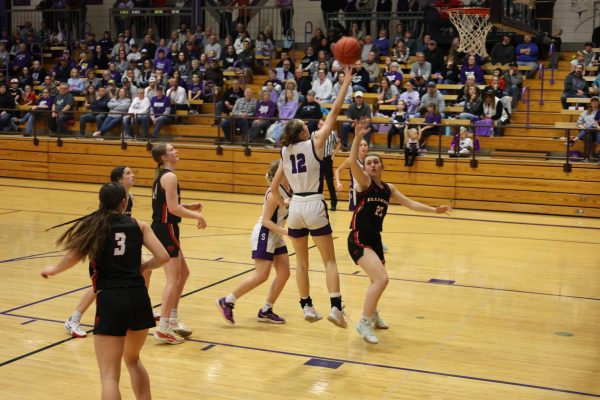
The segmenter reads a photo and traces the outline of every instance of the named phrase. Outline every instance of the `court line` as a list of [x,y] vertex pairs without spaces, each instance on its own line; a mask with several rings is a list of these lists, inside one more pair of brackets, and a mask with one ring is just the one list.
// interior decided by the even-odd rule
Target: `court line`
[[23,305],[7,310],[0,312],[0,314],[4,314],[34,305],[47,301],[73,293],[86,289],[90,288],[92,286],[90,285],[86,285],[86,286],[65,292],[46,298],[42,299]]
[[0,216],[9,214],[19,212],[22,210],[11,210],[13,211],[9,211],[0,213]]
[[19,257],[11,258],[13,259],[0,260],[0,264],[3,263],[25,260],[36,257],[41,256],[63,252],[60,250],[54,250],[56,251],[52,251],[40,253],[29,255]]
[[221,346],[239,349],[258,351],[276,354],[307,358],[314,358],[336,362],[365,366],[419,373],[423,374],[476,381],[528,388],[556,392],[579,395],[583,396],[600,398],[600,394],[590,393],[551,387],[487,378],[465,375],[455,374],[428,370],[411,368],[392,365],[372,363],[361,361],[328,357],[324,357],[316,355],[290,352],[263,348],[211,341],[195,339],[185,339],[187,341],[205,344]]
[[[556,224],[549,224],[529,222],[507,221],[501,221],[490,219],[452,217],[448,219],[457,220],[479,222],[484,222],[521,225],[534,226],[553,227],[579,229],[593,230],[597,230],[600,228],[594,227],[577,226]],[[0,184],[0,187],[5,186],[5,187],[31,189],[74,192],[85,193],[98,193],[95,191],[90,191],[78,189],[67,189],[43,187],[35,187],[20,185],[16,185]],[[210,199],[190,197],[190,200],[195,200],[207,202],[213,202],[237,204],[262,205],[262,203],[256,202],[220,199]],[[439,216],[421,215],[414,215],[399,213],[388,212],[387,215],[392,215],[415,218],[440,218]],[[136,194],[136,197],[151,197],[151,195]],[[521,213],[525,215],[535,215],[546,216],[545,214]],[[495,211],[494,212],[510,213],[517,214],[513,212],[501,211]],[[348,212],[350,211],[340,209],[335,212]],[[30,211],[35,212],[32,210],[17,210],[20,211]]]

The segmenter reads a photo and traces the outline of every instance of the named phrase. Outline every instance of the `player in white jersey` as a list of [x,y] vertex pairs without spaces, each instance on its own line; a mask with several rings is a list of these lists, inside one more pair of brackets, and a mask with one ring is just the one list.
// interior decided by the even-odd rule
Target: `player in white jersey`
[[[349,200],[349,210],[353,211],[356,205],[356,185],[357,183],[350,170]],[[350,168],[350,163],[349,159],[344,160],[340,166],[335,170],[336,190],[341,193],[344,189],[342,184],[340,180],[340,175],[341,171],[347,168]],[[358,162],[364,165],[364,160],[366,156],[369,151],[369,145],[367,141],[363,139],[360,143],[360,146],[358,152]]]
[[296,255],[297,271],[296,276],[300,297],[300,303],[307,321],[314,322],[322,318],[314,309],[309,291],[308,261],[308,235],[311,235],[321,254],[326,270],[326,282],[330,297],[331,307],[327,320],[342,328],[347,328],[343,313],[339,277],[333,244],[332,232],[327,213],[327,207],[322,193],[323,185],[322,163],[326,141],[335,126],[347,90],[352,80],[351,67],[345,66],[345,77],[337,97],[321,129],[314,133],[312,140],[305,122],[296,119],[288,121],[285,126],[281,141],[283,147],[281,153],[282,161],[271,184],[271,191],[281,206],[286,205],[277,190],[285,175],[294,193],[289,205],[288,234],[292,240]]
[[[234,302],[243,295],[257,287],[268,279],[272,265],[276,271],[276,276],[272,283],[264,305],[258,312],[257,321],[279,324],[284,324],[286,320],[273,312],[273,305],[283,289],[289,277],[290,273],[288,251],[282,236],[288,234],[284,227],[288,214],[287,206],[280,207],[269,189],[266,193],[262,214],[254,228],[251,236],[252,252],[252,257],[255,261],[255,270],[253,276],[249,277],[239,284],[235,290],[226,296],[217,300],[217,305],[226,321],[230,324],[235,324],[233,314]],[[289,185],[284,177],[282,184],[278,189],[279,195],[286,199],[291,197]],[[271,163],[267,176],[267,182],[271,182],[280,163],[278,159]]]

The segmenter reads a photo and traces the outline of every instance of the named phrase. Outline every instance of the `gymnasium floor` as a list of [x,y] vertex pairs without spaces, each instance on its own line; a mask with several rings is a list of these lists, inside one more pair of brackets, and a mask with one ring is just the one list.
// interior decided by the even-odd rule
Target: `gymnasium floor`
[[[248,236],[261,211],[261,196],[195,192],[183,189],[183,201],[203,201],[209,228],[198,232],[191,221],[182,223],[182,245],[192,271],[179,309],[182,320],[195,330],[191,340],[179,346],[158,346],[149,336],[142,354],[156,399],[535,399],[539,400],[600,398],[600,220],[457,210],[449,217],[413,213],[398,206],[391,207],[384,228],[384,240],[391,250],[386,255],[390,283],[379,306],[381,314],[391,326],[388,331],[378,331],[379,345],[365,344],[354,331],[369,278],[351,261],[345,248],[350,212],[331,212],[344,301],[352,323],[343,331],[324,320],[310,325],[301,318],[294,272],[274,310],[288,320],[284,326],[256,323],[256,312],[263,303],[267,288],[266,284],[238,300],[235,310],[236,326],[228,326],[216,310],[215,299],[230,292],[252,269]],[[70,339],[62,326],[90,282],[83,264],[47,281],[38,272],[63,254],[52,244],[61,230],[44,232],[46,228],[88,213],[96,207],[98,185],[10,179],[0,179],[0,398],[9,399],[99,398],[100,388],[91,335],[84,339]],[[324,313],[329,307],[323,271],[317,249],[311,250],[311,292],[317,309]],[[150,217],[150,188],[134,188],[134,217],[148,221]],[[155,271],[149,291],[154,304],[159,304],[164,278],[162,270]],[[133,398],[126,369],[120,386],[125,399]],[[93,307],[82,319],[88,330],[93,322]]]

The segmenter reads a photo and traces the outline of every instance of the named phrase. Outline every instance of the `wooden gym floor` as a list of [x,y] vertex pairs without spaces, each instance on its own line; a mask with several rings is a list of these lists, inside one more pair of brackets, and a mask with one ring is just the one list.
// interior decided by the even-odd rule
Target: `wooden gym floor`
[[[228,326],[216,310],[215,299],[228,293],[252,271],[248,236],[261,211],[261,196],[195,192],[183,189],[183,201],[202,200],[209,228],[198,232],[190,221],[182,223],[182,245],[192,271],[179,309],[183,321],[195,330],[191,340],[179,346],[158,346],[149,336],[142,354],[156,399],[535,399],[542,400],[600,398],[600,220],[594,219],[456,210],[450,218],[414,213],[393,205],[385,223],[384,240],[390,249],[386,256],[390,282],[379,309],[391,329],[378,332],[379,345],[364,344],[355,331],[368,279],[347,255],[346,242],[350,212],[331,212],[344,301],[352,321],[345,331],[324,320],[310,325],[301,318],[292,260],[292,276],[274,310],[287,319],[285,326],[256,323],[256,312],[263,303],[267,288],[266,284],[238,300],[235,310],[236,326]],[[39,270],[63,254],[52,244],[60,231],[43,232],[51,226],[80,216],[96,208],[98,185],[10,179],[0,179],[0,397],[6,399],[99,398],[99,382],[92,337],[70,340],[62,325],[90,283],[85,264],[48,280],[41,279]],[[312,249],[311,291],[317,309],[325,314],[329,305],[318,251]],[[135,187],[134,217],[150,220],[150,188]],[[150,292],[154,305],[159,303],[165,275],[159,269],[153,275]],[[126,369],[120,386],[125,399],[133,398]],[[82,318],[88,330],[93,322],[93,307]]]

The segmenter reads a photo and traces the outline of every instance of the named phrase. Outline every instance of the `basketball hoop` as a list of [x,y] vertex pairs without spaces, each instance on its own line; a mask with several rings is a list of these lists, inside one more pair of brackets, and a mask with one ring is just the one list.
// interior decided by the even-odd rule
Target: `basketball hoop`
[[477,54],[483,58],[488,57],[486,49],[486,38],[493,25],[489,21],[489,9],[485,8],[457,8],[447,10],[451,23],[455,26],[459,33],[460,42],[458,50],[467,54]]

